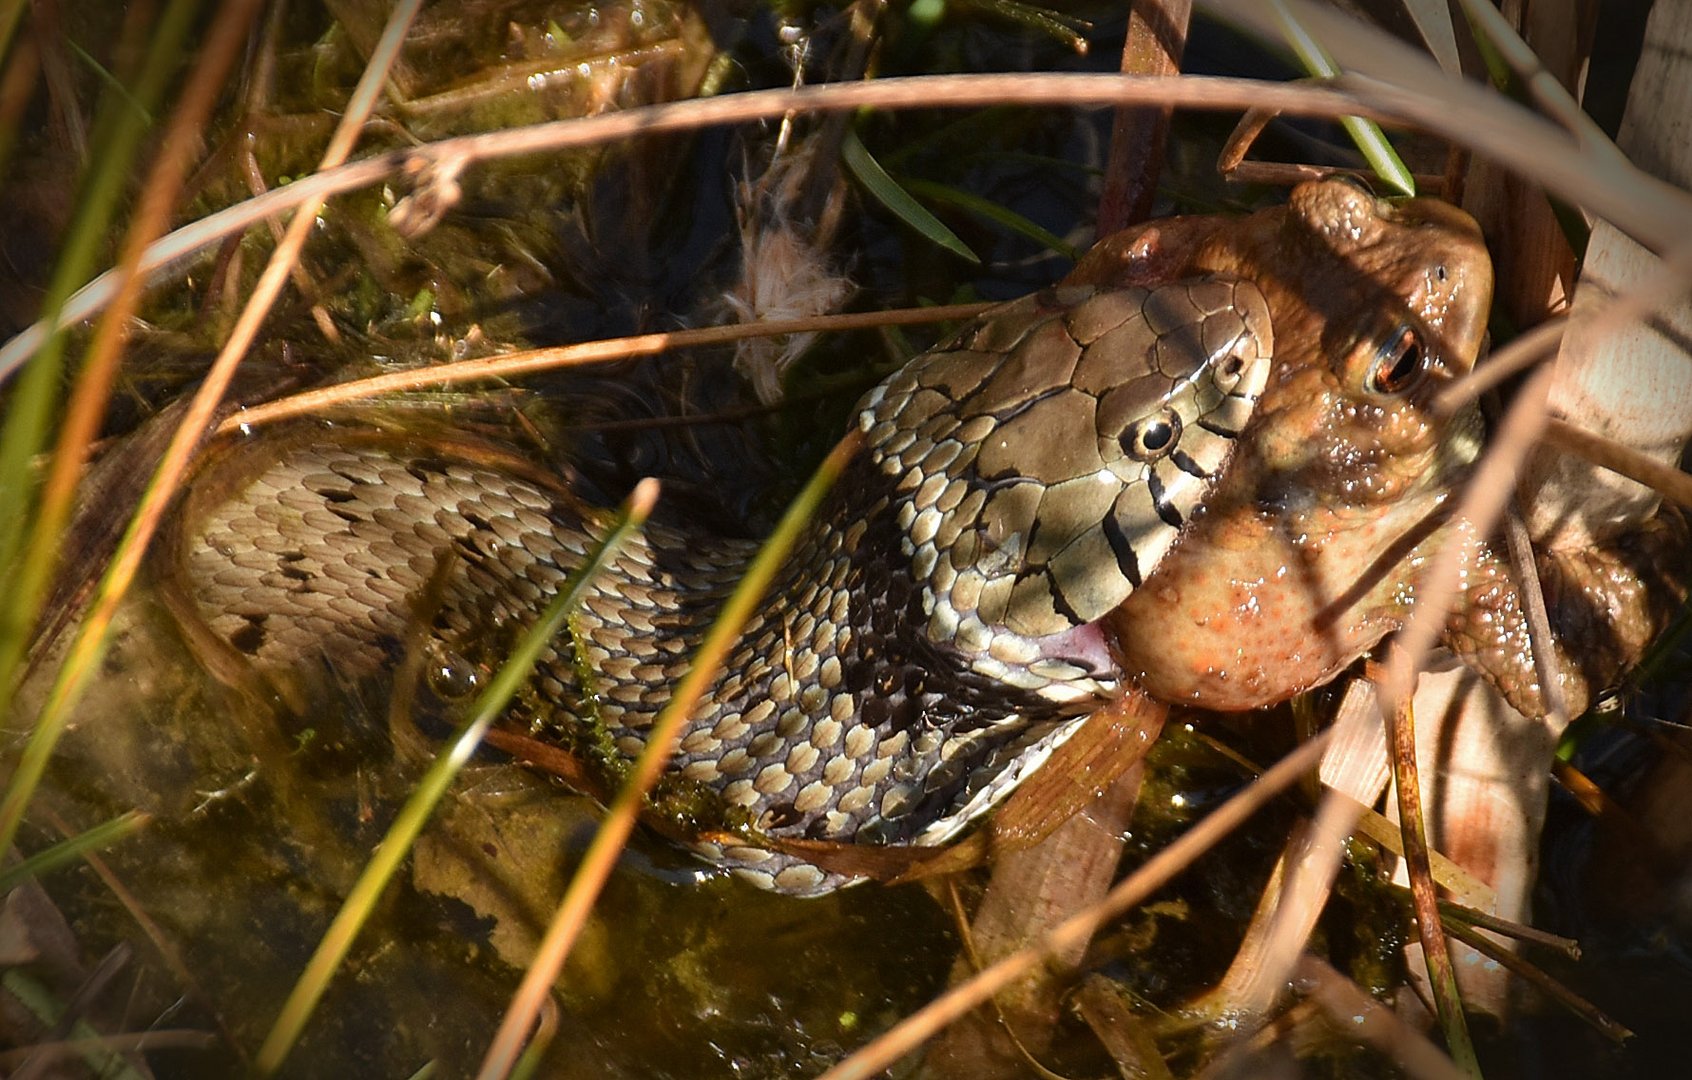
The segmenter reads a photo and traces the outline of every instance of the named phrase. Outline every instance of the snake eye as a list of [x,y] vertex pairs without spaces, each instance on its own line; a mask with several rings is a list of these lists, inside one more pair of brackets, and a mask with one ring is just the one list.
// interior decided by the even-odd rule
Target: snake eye
[[1182,427],[1179,415],[1171,408],[1144,418],[1129,426],[1120,437],[1121,446],[1130,457],[1143,462],[1152,462],[1169,454],[1178,443]]
[[1401,325],[1385,338],[1378,349],[1365,382],[1365,388],[1372,393],[1387,395],[1399,394],[1409,388],[1423,369],[1425,354],[1420,337],[1413,327]]

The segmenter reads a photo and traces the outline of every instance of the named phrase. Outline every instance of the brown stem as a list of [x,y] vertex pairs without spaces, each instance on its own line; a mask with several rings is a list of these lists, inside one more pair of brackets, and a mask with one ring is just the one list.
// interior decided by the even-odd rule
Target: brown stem
[[1416,752],[1413,710],[1409,695],[1403,695],[1395,705],[1390,723],[1393,746],[1393,763],[1406,865],[1415,915],[1436,1010],[1451,1056],[1468,1075],[1479,1076],[1479,1068],[1468,1031],[1449,950],[1440,922],[1437,893],[1431,873]]
[[[1096,234],[1100,238],[1150,218],[1172,110],[1166,106],[1147,107],[1120,107],[1115,110],[1104,188],[1100,198]],[[1191,0],[1133,0],[1120,70],[1129,75],[1173,75],[1179,72],[1191,9]]]

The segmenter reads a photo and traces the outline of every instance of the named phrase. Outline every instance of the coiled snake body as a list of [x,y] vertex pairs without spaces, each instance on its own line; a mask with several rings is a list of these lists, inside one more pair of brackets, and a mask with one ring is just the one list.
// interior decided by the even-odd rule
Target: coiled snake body
[[[765,887],[796,894],[822,893],[852,880],[757,844],[759,835],[926,846],[945,842],[1033,771],[1100,701],[1120,692],[1120,675],[1095,622],[1122,601],[1156,565],[1208,488],[1264,383],[1271,346],[1268,307],[1255,285],[1227,278],[1195,278],[1144,289],[1057,288],[994,309],[872,390],[857,407],[867,446],[840,481],[681,737],[668,782],[696,791],[743,843],[694,842],[699,853]],[[421,641],[426,665],[446,690],[492,667],[603,533],[608,517],[516,453],[467,440],[419,448],[374,429],[313,427],[236,443],[209,455],[177,519],[174,588],[203,639],[234,661],[281,682],[327,669],[339,679],[378,677]],[[594,582],[571,628],[539,662],[509,721],[611,767],[631,757],[756,544],[702,536],[673,521],[653,521]]]

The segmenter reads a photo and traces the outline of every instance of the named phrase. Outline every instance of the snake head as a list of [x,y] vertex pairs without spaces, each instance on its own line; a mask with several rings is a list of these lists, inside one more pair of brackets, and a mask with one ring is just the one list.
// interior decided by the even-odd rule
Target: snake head
[[929,640],[958,648],[981,674],[1045,690],[1048,683],[1074,683],[1049,662],[1080,651],[1078,632],[1120,604],[1159,563],[1215,479],[1266,381],[1273,345],[1267,303],[1255,285],[1235,278],[1210,276],[1125,288],[1064,286],[995,308],[876,388],[861,402],[859,419],[875,469],[889,481],[889,500],[915,580],[921,585]]

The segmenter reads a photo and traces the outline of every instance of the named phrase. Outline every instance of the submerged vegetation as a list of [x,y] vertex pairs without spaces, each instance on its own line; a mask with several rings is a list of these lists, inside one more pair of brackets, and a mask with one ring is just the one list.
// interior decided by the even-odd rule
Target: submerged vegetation
[[[1585,66],[1588,109],[1618,124],[1628,28],[1581,4],[1522,31],[1554,70],[1523,68],[1530,47],[1479,4],[1363,3],[1377,29],[1309,4],[1214,4],[1193,25],[1184,69],[1246,78],[1176,80],[1123,43],[1186,5],[1039,4],[1000,0],[873,4],[402,2],[120,4],[0,4],[0,366],[4,375],[0,550],[1,774],[0,1069],[24,1075],[464,1075],[876,1075],[1248,1075],[1279,1061],[1316,1075],[1669,1075],[1691,986],[1676,887],[1687,847],[1676,796],[1686,714],[1684,617],[1657,640],[1641,673],[1566,729],[1548,724],[1476,794],[1458,790],[1466,705],[1416,696],[1416,729],[1399,717],[1398,780],[1420,755],[1432,843],[1335,794],[1385,788],[1388,744],[1347,750],[1403,687],[1402,649],[1273,710],[1118,720],[1140,737],[1163,730],[1139,767],[1080,774],[1087,808],[1043,843],[951,874],[797,901],[712,874],[663,839],[634,829],[641,792],[568,794],[569,761],[521,768],[510,740],[470,757],[497,707],[490,688],[442,662],[389,698],[349,683],[339,708],[294,708],[286,688],[217,671],[169,613],[168,568],[142,556],[207,431],[261,438],[286,409],[331,424],[355,418],[421,441],[447,426],[505,440],[607,507],[650,475],[664,481],[661,509],[731,537],[764,538],[840,436],[859,394],[978,309],[1053,284],[1100,235],[1139,216],[1255,210],[1318,170],[1366,171],[1342,118],[1382,120],[1413,183],[1471,207],[1486,229],[1502,284],[1492,326],[1500,367],[1552,354],[1539,325],[1573,290],[1579,258],[1606,242],[1578,206],[1658,251],[1660,278],[1683,273],[1692,195],[1635,172],[1553,84]],[[1159,185],[1136,202],[1112,152],[1113,129],[1140,135]],[[1350,76],[1297,87],[1292,29]],[[660,761],[623,766],[597,726],[580,755],[650,787]],[[1621,284],[1612,325],[1667,303]],[[1554,800],[1539,889],[1539,833],[1552,774],[1581,800]],[[672,784],[667,831],[684,832],[700,807]],[[1444,921],[1460,971],[1420,959]],[[1502,983],[1471,945],[1533,969]],[[460,700],[486,704],[480,727],[454,735]],[[1256,106],[1255,143],[1229,140],[1237,116]],[[1681,354],[1666,363],[1667,398],[1689,385]],[[1530,379],[1501,400],[1510,417],[1542,387]],[[1686,505],[1684,473],[1645,478]],[[1539,506],[1601,497],[1537,487]],[[1164,147],[1155,103],[1179,103]],[[1410,890],[1392,875],[1409,850]]]

